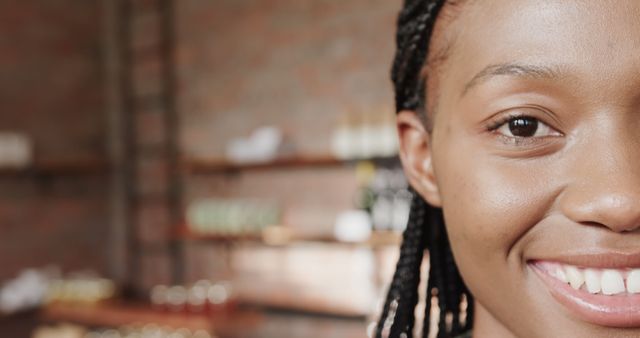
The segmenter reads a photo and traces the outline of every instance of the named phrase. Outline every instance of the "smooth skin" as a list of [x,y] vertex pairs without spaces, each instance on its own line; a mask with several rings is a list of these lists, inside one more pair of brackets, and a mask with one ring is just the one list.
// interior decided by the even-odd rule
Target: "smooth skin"
[[[456,9],[455,18],[437,24],[433,45],[450,43],[446,57],[431,73],[427,93],[431,129],[427,129],[422,118],[412,111],[400,112],[397,120],[403,164],[410,183],[430,204],[442,207],[455,258],[464,279],[475,298],[477,312],[474,321],[474,337],[640,337],[640,328],[603,327],[586,322],[558,303],[527,264],[530,259],[550,259],[575,253],[604,252],[640,252],[640,0],[484,0],[468,2]],[[518,137],[511,132],[508,121],[522,116],[535,119],[537,126],[532,136]]]

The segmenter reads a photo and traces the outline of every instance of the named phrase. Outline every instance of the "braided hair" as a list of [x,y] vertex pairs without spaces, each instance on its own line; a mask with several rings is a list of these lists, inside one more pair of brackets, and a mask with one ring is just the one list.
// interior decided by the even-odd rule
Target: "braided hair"
[[[416,192],[412,191],[413,198],[407,226],[403,234],[403,239],[396,268],[375,333],[375,338],[412,338],[415,319],[414,314],[418,299],[418,289],[420,282],[420,270],[425,249],[429,256],[429,272],[427,284],[423,330],[423,338],[429,337],[432,308],[432,301],[436,301],[440,310],[437,328],[437,338],[454,337],[471,329],[473,317],[473,297],[462,280],[454,260],[445,227],[442,210],[428,205]],[[403,8],[398,17],[396,38],[397,48],[392,70],[392,79],[395,87],[396,111],[409,110],[425,113],[426,107],[425,79],[421,74],[427,58],[429,44],[438,14],[450,0],[405,0]]]

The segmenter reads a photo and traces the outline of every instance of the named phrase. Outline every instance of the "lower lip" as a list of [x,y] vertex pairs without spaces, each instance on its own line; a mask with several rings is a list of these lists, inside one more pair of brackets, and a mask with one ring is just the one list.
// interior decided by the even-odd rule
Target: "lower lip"
[[583,320],[600,326],[628,328],[640,326],[640,294],[632,295],[627,294],[610,296],[598,294],[591,294],[585,291],[573,289],[570,285],[564,283],[549,275],[546,271],[533,263],[529,265],[543,281],[550,291],[551,295],[560,303],[573,313]]

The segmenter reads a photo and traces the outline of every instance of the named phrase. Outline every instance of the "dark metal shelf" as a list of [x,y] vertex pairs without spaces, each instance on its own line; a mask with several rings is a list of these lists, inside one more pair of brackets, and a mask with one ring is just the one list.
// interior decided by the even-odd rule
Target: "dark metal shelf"
[[66,176],[89,175],[101,175],[106,174],[111,170],[107,160],[95,158],[97,159],[65,160],[67,161],[39,161],[30,166],[22,168],[0,167],[0,176],[23,176],[27,177],[32,176]]
[[183,167],[187,172],[195,174],[201,174],[258,170],[280,169],[287,168],[326,167],[332,167],[346,165],[364,161],[371,161],[383,165],[390,165],[399,164],[399,159],[397,156],[387,157],[379,157],[345,160],[336,158],[330,155],[317,155],[313,156],[307,155],[296,155],[294,156],[282,157],[271,161],[265,162],[237,163],[224,159],[190,159],[183,161]]

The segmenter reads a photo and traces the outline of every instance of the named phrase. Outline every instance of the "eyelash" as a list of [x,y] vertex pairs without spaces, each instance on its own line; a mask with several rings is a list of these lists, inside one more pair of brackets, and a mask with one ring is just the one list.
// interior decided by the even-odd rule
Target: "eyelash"
[[531,118],[535,119],[539,121],[538,119],[529,115],[523,114],[514,113],[510,113],[510,114],[503,116],[500,117],[494,120],[489,122],[486,127],[487,131],[492,132],[494,132],[502,126],[514,120],[518,119],[527,118]]
[[488,122],[486,126],[486,130],[491,133],[495,134],[506,144],[517,146],[526,146],[539,144],[539,143],[544,141],[548,136],[510,136],[499,132],[499,129],[512,121],[520,119],[530,119],[535,120],[538,124],[538,128],[544,126],[558,135],[553,135],[551,136],[562,136],[562,133],[541,120],[529,114],[513,112],[499,117],[498,118]]

